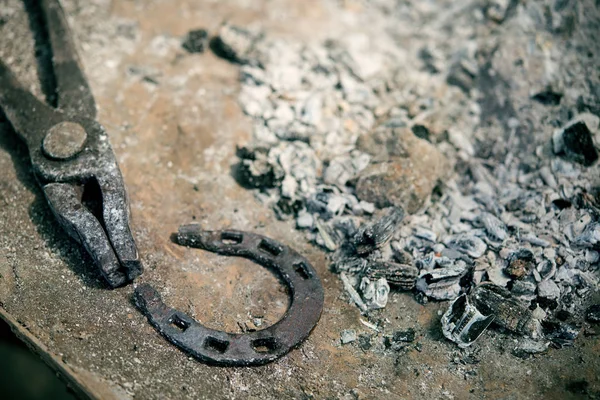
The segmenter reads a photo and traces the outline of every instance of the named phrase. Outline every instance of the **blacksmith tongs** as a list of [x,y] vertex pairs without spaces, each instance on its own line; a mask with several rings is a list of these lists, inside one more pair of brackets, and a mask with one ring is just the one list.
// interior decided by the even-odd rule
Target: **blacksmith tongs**
[[81,68],[66,19],[58,0],[40,0],[53,52],[53,64],[56,81],[58,109],[50,107],[21,86],[7,66],[0,60],[0,106],[17,134],[23,139],[28,147],[35,176],[42,187],[51,209],[60,224],[72,238],[85,247],[111,287],[118,287],[140,275],[143,270],[129,225],[130,213],[127,196],[122,176],[104,128],[95,120],[96,110],[95,102],[86,78]]

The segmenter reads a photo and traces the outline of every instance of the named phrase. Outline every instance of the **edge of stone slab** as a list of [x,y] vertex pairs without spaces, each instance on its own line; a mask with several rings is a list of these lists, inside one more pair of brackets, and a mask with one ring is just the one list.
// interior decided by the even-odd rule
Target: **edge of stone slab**
[[36,337],[23,326],[0,305],[0,318],[7,323],[14,334],[31,350],[41,358],[43,362],[56,372],[74,393],[77,398],[81,399],[100,400],[119,400],[131,398],[124,393],[117,393],[111,388],[107,382],[102,382],[102,379],[83,369],[70,367],[65,363],[56,355],[50,352],[46,346]]

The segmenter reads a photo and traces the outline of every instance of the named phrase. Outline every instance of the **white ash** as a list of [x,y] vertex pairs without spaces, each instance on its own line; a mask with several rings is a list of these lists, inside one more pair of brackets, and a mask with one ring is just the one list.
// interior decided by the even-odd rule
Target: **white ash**
[[347,344],[353,342],[357,340],[357,334],[355,330],[353,329],[348,329],[340,332],[340,338],[341,344]]
[[310,229],[313,227],[314,223],[314,219],[312,215],[304,210],[302,210],[298,215],[296,222],[297,228],[302,229]]
[[383,308],[387,305],[389,292],[390,292],[390,287],[385,278],[380,278],[376,281],[372,281],[365,277],[363,277],[360,284],[360,290],[362,294],[362,298],[364,299],[368,309],[379,309]]
[[[576,5],[557,10],[549,0],[532,2],[484,1],[480,12],[447,15],[448,9],[426,7],[424,2],[409,2],[402,10],[385,0],[365,7],[365,13],[379,13],[390,24],[365,30],[377,35],[360,33],[313,44],[254,34],[242,54],[240,106],[254,121],[253,138],[246,152],[252,154],[259,148],[266,149],[262,155],[243,158],[248,170],[272,179],[257,189],[257,197],[265,199],[281,218],[295,218],[297,227],[306,231],[307,238],[330,252],[350,299],[365,313],[373,312],[371,281],[361,286],[369,261],[409,264],[420,270],[415,289],[419,298],[450,300],[490,282],[508,291],[524,310],[534,310],[536,320],[549,326],[544,333],[557,347],[572,341],[577,334],[554,320],[558,312],[566,313],[569,322],[580,322],[586,298],[598,289],[600,258],[600,170],[595,149],[588,144],[600,145],[597,63],[583,54],[578,59],[563,57],[568,46],[587,48],[595,34],[580,19]],[[361,174],[394,157],[409,157],[405,141],[393,143],[378,155],[358,149],[357,139],[389,129],[408,129],[446,157],[450,175],[430,193],[419,193],[416,186],[410,188],[420,200],[381,247],[372,247],[357,255],[354,241],[357,233],[381,217],[374,204],[359,197],[354,187]],[[510,276],[506,272],[512,253],[529,250],[532,259],[520,270],[513,264]],[[447,24],[453,34],[439,38],[430,24]],[[519,352],[533,354],[544,346],[526,344]],[[550,86],[559,94],[553,97],[545,94]],[[430,182],[433,177],[425,174],[415,177]],[[405,37],[411,37],[411,46],[402,46]],[[547,25],[545,14],[551,14],[552,27]]]

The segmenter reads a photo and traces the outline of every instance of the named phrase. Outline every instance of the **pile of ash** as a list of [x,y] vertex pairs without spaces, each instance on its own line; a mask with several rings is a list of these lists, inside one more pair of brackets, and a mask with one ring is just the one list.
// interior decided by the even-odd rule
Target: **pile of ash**
[[[559,347],[572,344],[584,324],[598,322],[598,305],[588,308],[590,295],[598,290],[600,259],[600,170],[598,162],[600,98],[593,60],[575,49],[597,46],[583,21],[579,30],[572,29],[582,9],[573,1],[558,10],[539,2],[486,1],[466,13],[459,12],[462,2],[442,2],[434,10],[420,2],[404,2],[402,8],[392,1],[374,1],[364,14],[383,22],[362,32],[318,43],[305,43],[270,37],[257,29],[224,25],[211,45],[216,53],[241,65],[239,105],[254,122],[252,142],[238,149],[239,160],[237,178],[282,219],[295,219],[296,227],[306,232],[307,239],[331,253],[332,269],[339,274],[350,300],[366,315],[386,306],[390,291],[412,291],[418,301],[453,301],[442,319],[444,335],[462,346],[468,346],[490,325],[528,338],[522,354],[542,353],[549,344]],[[552,13],[552,27],[541,16]],[[401,45],[409,37],[411,46]]]

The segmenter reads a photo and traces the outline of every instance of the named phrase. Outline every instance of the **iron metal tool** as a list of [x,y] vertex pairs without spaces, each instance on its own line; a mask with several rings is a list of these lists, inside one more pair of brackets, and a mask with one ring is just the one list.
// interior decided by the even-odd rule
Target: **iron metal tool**
[[[50,208],[60,224],[72,238],[85,247],[111,287],[118,287],[139,276],[143,270],[129,225],[130,211],[124,182],[105,129],[96,121],[96,105],[88,83],[81,67],[65,16],[64,11],[57,0],[40,0],[53,53],[53,64],[58,100],[58,108],[51,107],[39,100],[19,83],[7,65],[0,61],[0,106],[15,131],[27,145],[36,178],[42,187]],[[94,212],[93,207],[86,207],[86,196],[98,205],[98,211]]]
[[150,323],[168,340],[190,355],[206,363],[222,366],[242,366],[259,365],[271,362],[286,354],[305,340],[316,325],[320,318],[324,302],[324,291],[316,272],[307,260],[289,247],[263,236],[246,232],[232,230],[220,231],[204,231],[197,225],[183,225],[179,230],[176,241],[182,245],[198,248],[228,256],[238,256],[248,258],[274,271],[286,284],[290,290],[291,305],[281,320],[266,329],[242,334],[234,334],[207,328],[186,314],[165,305],[157,291],[148,284],[141,285],[136,288],[134,298],[137,306],[147,317]]

